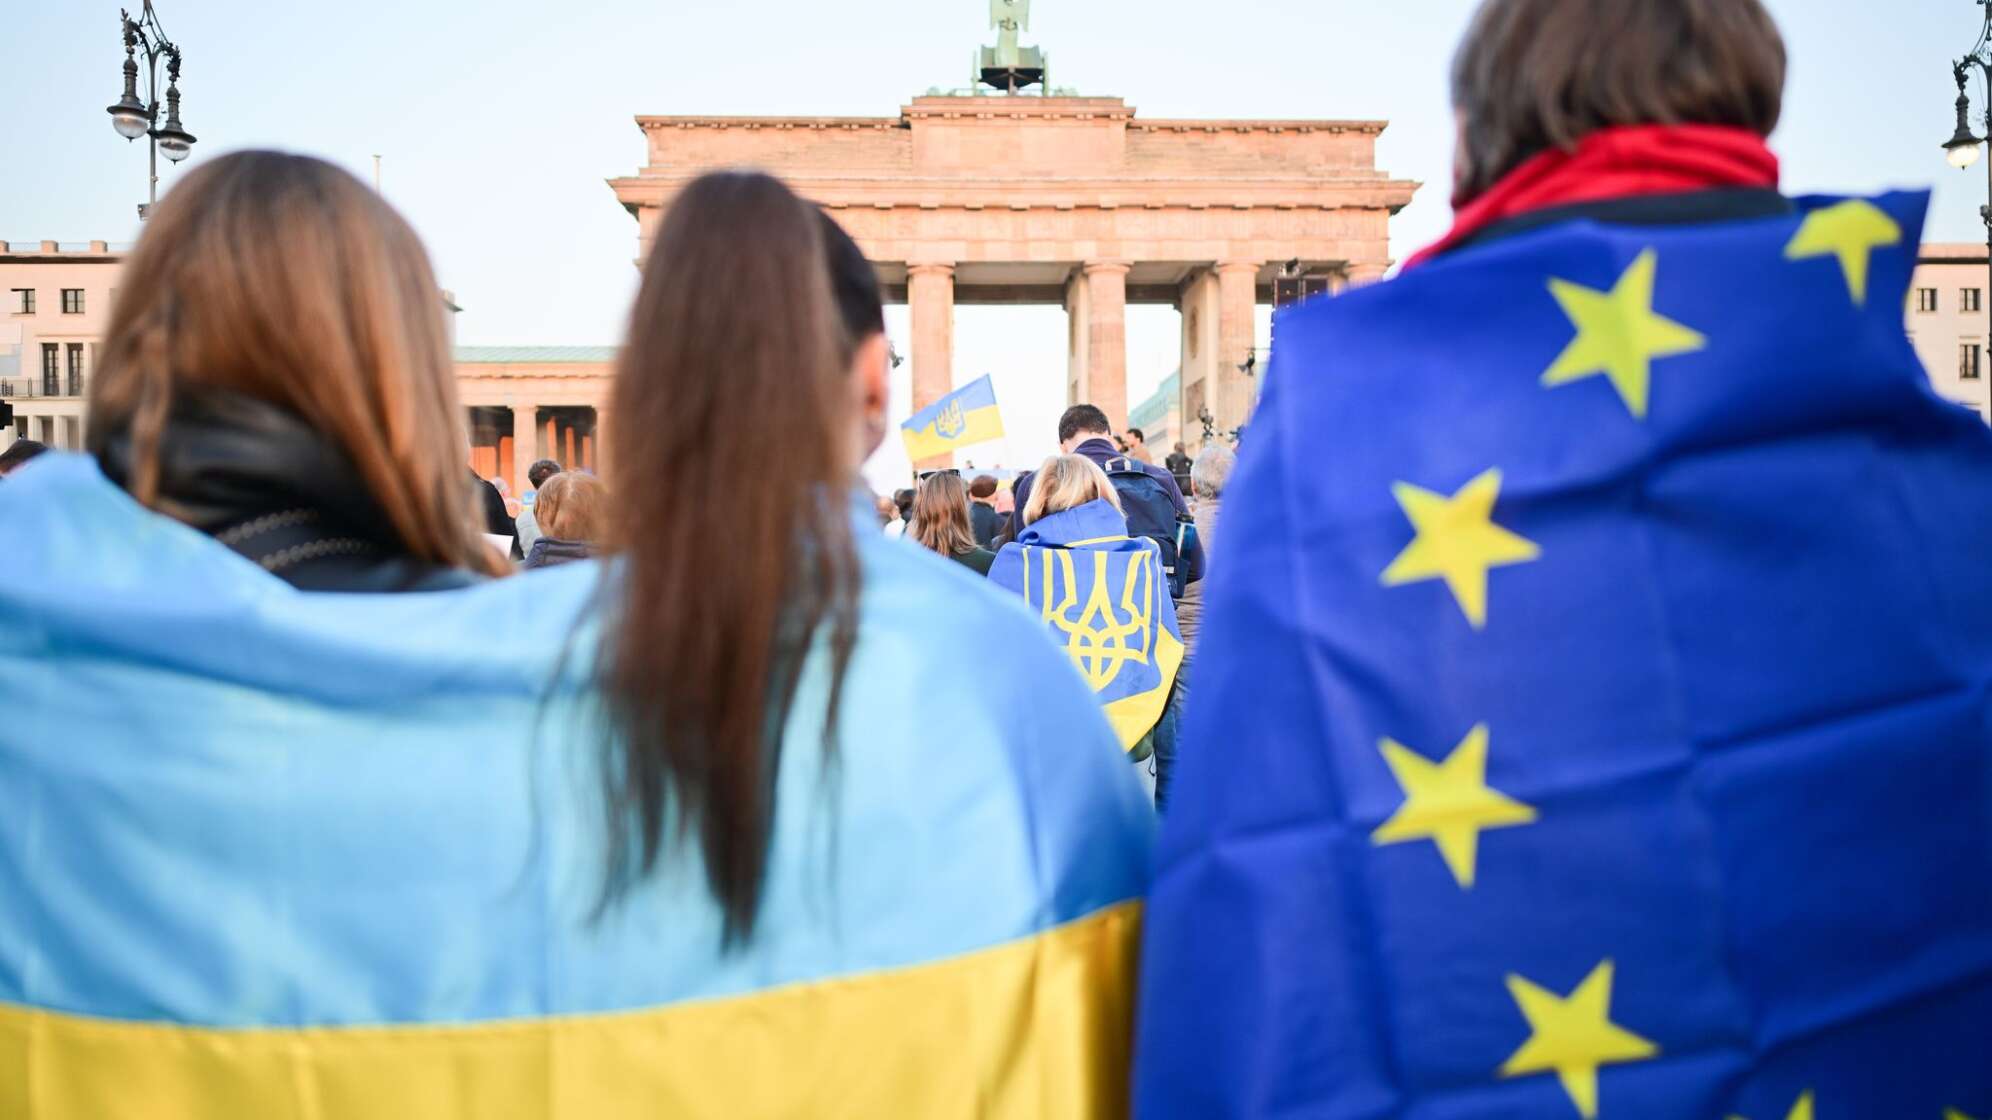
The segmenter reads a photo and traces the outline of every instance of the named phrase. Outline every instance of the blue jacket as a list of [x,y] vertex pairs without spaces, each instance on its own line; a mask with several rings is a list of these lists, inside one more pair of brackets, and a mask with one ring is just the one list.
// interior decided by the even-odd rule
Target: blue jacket
[[1108,501],[1096,501],[1045,517],[1025,528],[1020,539],[1004,546],[990,571],[989,580],[1020,595],[1051,631],[1095,693],[1124,746],[1132,750],[1155,725],[1163,711],[1185,652],[1174,608],[1162,571],[1160,551],[1152,541],[1128,537],[1123,515]]
[[[593,603],[616,569],[588,561],[439,594],[330,595],[301,593],[201,533],[138,507],[85,457],[53,454],[0,482],[8,560],[33,576],[0,585],[0,1116],[403,1115],[500,1113],[537,1120],[608,1115],[1049,1114],[1075,1117],[1124,1113],[1135,937],[1154,817],[1089,692],[1018,604],[945,559],[883,539],[868,509],[854,512],[863,586],[834,759],[821,750],[826,677],[820,660],[805,670],[782,751],[761,914],[751,940],[727,953],[697,846],[668,839],[660,870],[607,915],[594,913],[605,871]],[[1032,681],[1034,703],[1015,708],[960,669],[971,648]]]
[[[1179,515],[1183,517],[1191,517],[1191,511],[1174,476],[1166,469],[1125,456],[1107,438],[1094,438],[1079,444],[1071,453],[1090,460],[1106,471],[1110,462],[1125,459],[1134,468],[1155,478],[1162,483]],[[1202,544],[1194,541],[1182,559],[1187,566],[1187,582],[1194,582],[1203,578],[1205,564]],[[1015,501],[1019,519],[1028,501],[1034,480],[1034,472],[1020,477],[1014,485]]]

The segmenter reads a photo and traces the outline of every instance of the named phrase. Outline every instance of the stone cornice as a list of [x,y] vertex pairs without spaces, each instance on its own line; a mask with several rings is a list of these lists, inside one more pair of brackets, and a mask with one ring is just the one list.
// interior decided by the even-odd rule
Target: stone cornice
[[644,132],[699,129],[706,130],[785,131],[799,130],[810,131],[888,131],[902,128],[904,123],[901,118],[768,117],[711,116],[707,117],[669,116],[638,116],[635,121]]
[[[832,210],[853,209],[949,211],[1071,211],[1150,210],[1239,211],[1372,209],[1407,205],[1421,182],[1383,178],[1312,178],[1274,179],[1250,175],[1227,178],[1188,179],[1177,177],[1158,179],[984,180],[971,184],[957,178],[917,178],[897,175],[865,180],[842,175],[830,180],[792,174],[787,180],[801,194]],[[646,193],[661,202],[698,176],[689,169],[609,181],[626,203]]]

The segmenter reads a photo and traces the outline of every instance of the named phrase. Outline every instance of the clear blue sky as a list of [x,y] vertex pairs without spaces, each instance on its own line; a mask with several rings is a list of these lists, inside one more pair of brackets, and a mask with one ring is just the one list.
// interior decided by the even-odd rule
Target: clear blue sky
[[[464,343],[606,344],[619,337],[634,282],[635,227],[603,182],[634,171],[644,159],[636,113],[888,115],[927,87],[963,85],[971,48],[988,39],[983,0],[662,4],[656,0],[299,3],[280,0],[155,0],[167,29],[186,51],[185,116],[200,158],[251,145],[317,153],[370,176],[372,153],[385,155],[385,194],[413,220],[465,309],[458,326]],[[1029,41],[1051,51],[1055,80],[1090,94],[1123,96],[1147,116],[1386,117],[1379,162],[1391,172],[1430,184],[1393,225],[1393,251],[1401,257],[1445,228],[1450,151],[1445,67],[1472,6],[1469,0],[1036,1]],[[1794,55],[1785,123],[1775,138],[1791,192],[1937,186],[1932,239],[1981,238],[1982,168],[1961,176],[1941,161],[1955,93],[1945,60],[1971,45],[1981,10],[1970,0],[1770,0]],[[145,151],[114,136],[104,109],[119,93],[117,2],[5,0],[6,65],[0,69],[0,238],[130,241],[144,187]],[[1065,328],[1058,309],[965,308],[958,317],[957,378],[994,372],[1014,439],[1002,454],[1015,464],[1046,451],[1062,392]],[[1175,366],[1176,313],[1142,307],[1130,317],[1130,395],[1138,400]],[[893,315],[893,329],[906,347],[903,315]]]

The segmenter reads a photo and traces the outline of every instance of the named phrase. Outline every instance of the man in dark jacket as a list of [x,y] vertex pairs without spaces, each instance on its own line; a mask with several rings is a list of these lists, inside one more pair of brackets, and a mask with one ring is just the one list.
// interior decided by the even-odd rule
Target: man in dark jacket
[[[1104,470],[1110,470],[1109,464],[1124,460],[1126,467],[1146,473],[1162,484],[1179,516],[1188,519],[1190,510],[1174,477],[1165,468],[1123,456],[1113,442],[1110,423],[1102,410],[1090,404],[1080,404],[1067,409],[1060,419],[1059,438],[1062,453],[1078,455],[1092,461]],[[1021,533],[1022,513],[1029,501],[1032,477],[1026,473],[1015,484],[1017,514],[1013,519],[1012,537]],[[1203,577],[1203,553],[1200,543],[1193,542],[1182,559],[1187,568],[1187,578],[1191,583]]]
[[998,489],[997,479],[987,475],[975,477],[968,489],[970,500],[970,518],[973,535],[980,548],[989,549],[1002,528],[1004,518],[995,508],[995,499]]

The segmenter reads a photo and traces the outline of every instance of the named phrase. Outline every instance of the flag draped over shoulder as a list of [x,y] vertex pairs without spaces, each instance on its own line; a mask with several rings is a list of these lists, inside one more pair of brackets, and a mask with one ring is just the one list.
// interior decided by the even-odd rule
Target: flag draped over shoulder
[[[805,674],[785,745],[762,911],[752,940],[727,953],[698,855],[668,840],[664,866],[620,905],[596,916],[604,872],[600,734],[588,677],[599,566],[584,563],[441,595],[301,595],[200,534],[137,508],[84,458],[55,454],[0,482],[8,558],[27,577],[0,582],[0,1116],[41,1119],[234,1117],[327,1120],[382,1117],[1091,1116],[1124,1111],[1136,931],[1153,817],[1090,697],[1026,613],[940,559],[859,532],[865,586],[834,770],[819,747],[825,683],[816,666]],[[1032,705],[1004,706],[948,655],[941,635],[965,633],[1032,680]]]
[[1897,193],[1874,199],[1803,199],[1789,216],[1695,227],[1562,225],[1444,257],[1395,281],[1282,313],[1267,391],[1226,501],[1226,561],[1209,592],[1196,689],[1148,917],[1136,1090],[1142,1116],[1505,1117],[1986,1120],[1992,1109],[1992,440],[1977,417],[1934,396],[1901,327],[1926,198]]
[[986,376],[948,394],[914,415],[902,425],[902,434],[909,457],[916,461],[946,454],[958,448],[1002,438],[1005,431],[994,393],[992,377]]
[[1128,537],[1125,517],[1109,502],[1100,500],[1040,519],[999,552],[988,579],[1021,595],[1034,614],[1041,618],[1099,700],[1125,748],[1132,750],[1154,727],[1164,710],[1185,652],[1157,547],[1150,541]]

